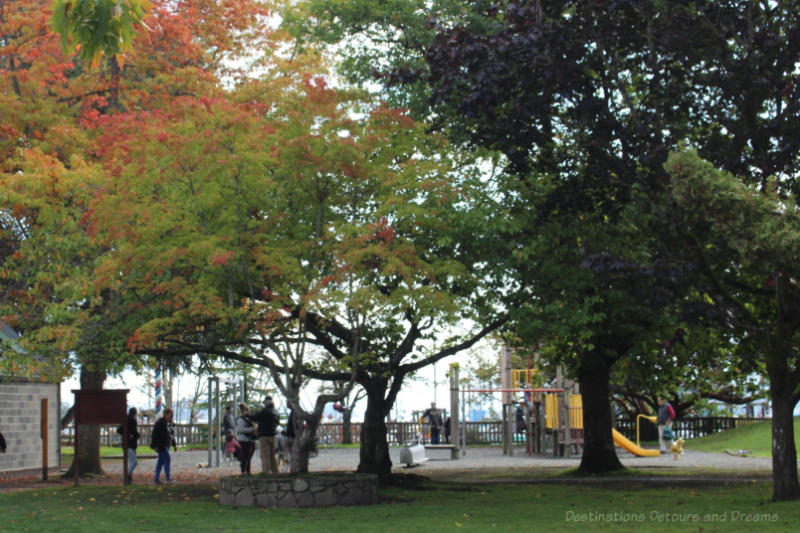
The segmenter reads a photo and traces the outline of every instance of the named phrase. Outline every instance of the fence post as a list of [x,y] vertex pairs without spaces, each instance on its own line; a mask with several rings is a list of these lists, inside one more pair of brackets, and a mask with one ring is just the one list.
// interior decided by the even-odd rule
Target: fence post
[[42,451],[42,480],[47,482],[48,476],[48,398],[41,398],[41,429]]

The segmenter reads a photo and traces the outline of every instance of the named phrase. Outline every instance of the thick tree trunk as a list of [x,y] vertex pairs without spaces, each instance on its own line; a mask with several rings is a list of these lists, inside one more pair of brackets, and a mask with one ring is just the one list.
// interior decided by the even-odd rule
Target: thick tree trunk
[[584,443],[582,459],[579,468],[580,473],[602,473],[624,469],[616,453],[612,435],[612,422],[609,389],[610,366],[605,357],[598,351],[586,353],[578,371],[578,376],[582,397],[583,409]]
[[[79,440],[78,445],[79,455],[74,456],[72,464],[64,476],[70,478],[74,476],[75,463],[78,462],[80,475],[104,475],[100,460],[100,426],[92,425],[81,425],[78,434]],[[84,365],[81,369],[80,378],[81,390],[101,390],[106,377],[106,371],[97,369],[89,370]]]
[[313,437],[309,436],[306,430],[297,433],[292,443],[292,448],[290,464],[290,471],[292,474],[303,473],[307,473],[309,469],[309,461],[310,453],[313,448]]
[[792,399],[794,388],[789,370],[782,364],[779,368],[769,367],[773,416],[772,421],[772,456],[773,478],[773,501],[800,500],[800,485],[798,481],[797,455],[796,450],[793,423],[793,417],[794,403]]
[[352,407],[348,407],[343,410],[342,443],[345,444],[352,444],[352,424],[351,420],[352,416]]
[[372,473],[377,474],[381,485],[387,485],[391,479],[391,463],[387,438],[387,432],[385,418],[391,405],[387,407],[385,397],[388,383],[386,379],[378,378],[363,385],[367,393],[367,404],[361,433],[360,460],[357,471],[363,473]]
[[290,471],[292,474],[305,473],[309,472],[309,461],[310,453],[317,448],[316,444],[318,429],[321,418],[321,412],[317,415],[312,413],[309,417],[303,416],[296,416],[294,421],[295,427],[295,437],[292,444],[292,452],[290,464]]

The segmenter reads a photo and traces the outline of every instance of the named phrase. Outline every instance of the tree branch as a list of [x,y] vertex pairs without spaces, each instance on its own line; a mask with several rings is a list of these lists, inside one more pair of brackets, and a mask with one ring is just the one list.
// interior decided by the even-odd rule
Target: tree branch
[[435,354],[414,363],[400,366],[398,369],[401,373],[397,375],[404,375],[413,372],[438,361],[444,358],[469,348],[490,333],[498,329],[508,321],[508,317],[503,317],[493,322],[484,328],[474,336],[468,340],[440,351]]

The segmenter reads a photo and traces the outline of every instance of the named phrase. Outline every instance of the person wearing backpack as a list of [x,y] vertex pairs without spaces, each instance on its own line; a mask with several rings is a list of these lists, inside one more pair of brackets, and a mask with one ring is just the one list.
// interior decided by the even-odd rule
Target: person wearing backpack
[[[137,447],[140,434],[138,433],[137,410],[135,407],[130,407],[128,414],[127,422],[128,430],[128,440],[126,445],[128,460],[128,471],[126,475],[126,483],[130,484],[133,482],[132,477],[133,472],[138,463],[137,454]],[[117,428],[117,434],[123,435],[123,426],[121,425]]]
[[171,408],[165,408],[162,417],[157,420],[153,427],[150,446],[158,453],[158,457],[155,472],[155,484],[159,485],[162,484],[160,478],[162,467],[165,474],[167,484],[171,484],[170,466],[171,462],[169,451],[171,445],[177,452],[177,444],[171,435],[169,427],[173,417],[173,412]]

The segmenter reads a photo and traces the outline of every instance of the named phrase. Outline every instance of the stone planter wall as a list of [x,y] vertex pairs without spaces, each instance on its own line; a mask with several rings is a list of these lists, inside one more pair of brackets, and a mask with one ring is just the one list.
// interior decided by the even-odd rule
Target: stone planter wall
[[220,503],[227,505],[239,506],[282,507],[313,507],[343,505],[368,505],[376,503],[378,498],[378,476],[373,474],[339,473],[317,473],[293,476],[287,475],[266,475],[223,477],[220,481]]

